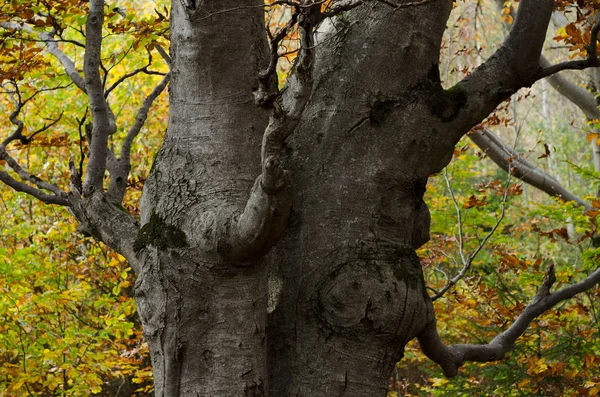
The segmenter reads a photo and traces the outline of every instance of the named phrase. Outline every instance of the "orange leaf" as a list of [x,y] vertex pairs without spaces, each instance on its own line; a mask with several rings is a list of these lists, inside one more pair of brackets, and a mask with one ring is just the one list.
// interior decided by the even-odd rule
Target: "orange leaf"
[[587,141],[590,142],[591,142],[600,137],[600,133],[589,133],[587,136]]

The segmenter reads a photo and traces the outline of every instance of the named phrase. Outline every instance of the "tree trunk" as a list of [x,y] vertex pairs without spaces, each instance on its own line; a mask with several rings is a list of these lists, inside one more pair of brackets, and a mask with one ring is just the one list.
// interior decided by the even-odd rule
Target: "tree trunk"
[[266,314],[266,267],[257,259],[241,268],[222,258],[221,252],[227,242],[225,236],[243,209],[255,179],[260,173],[260,147],[267,114],[254,105],[253,92],[257,84],[258,71],[265,65],[266,42],[262,1],[252,1],[252,6],[233,12],[225,11],[239,6],[237,0],[191,1],[188,9],[184,8],[184,2],[173,1],[171,32],[172,81],[170,91],[170,114],[167,134],[145,186],[142,202],[142,228],[135,244],[143,263],[135,288],[135,296],[152,357],[156,396],[261,396],[267,393],[265,338]]
[[284,238],[264,261],[260,259],[273,242],[244,255],[234,255],[226,237],[239,219],[260,170],[260,140],[266,124],[265,112],[254,105],[251,93],[258,88],[257,75],[265,65],[266,36],[263,32],[261,1],[253,0],[254,7],[239,7],[235,0],[172,2],[172,76],[169,129],[146,184],[142,201],[142,228],[135,243],[143,264],[136,287],[136,299],[152,355],[157,396],[385,396],[391,371],[403,355],[404,346],[435,319],[415,250],[429,239],[429,211],[423,200],[428,177],[449,163],[456,140],[472,126],[455,120],[466,101],[464,90],[443,90],[438,69],[441,40],[452,5],[450,1],[421,2],[394,9],[382,2],[368,3],[325,22],[317,34],[313,95],[287,148],[284,164],[291,172],[294,207]]
[[451,2],[434,2],[428,5],[393,11],[382,5],[369,6],[340,16],[324,26],[318,36],[315,88],[302,122],[290,142],[286,165],[291,170],[294,201],[292,216],[283,240],[274,249],[270,258],[270,310],[268,332],[271,396],[385,396],[391,372],[402,356],[405,344],[416,336],[434,316],[415,249],[428,241],[430,217],[423,196],[429,175],[442,169],[450,160],[454,143],[446,134],[445,123],[453,118],[460,105],[460,96],[442,90],[439,81],[438,64],[441,39],[451,7]]

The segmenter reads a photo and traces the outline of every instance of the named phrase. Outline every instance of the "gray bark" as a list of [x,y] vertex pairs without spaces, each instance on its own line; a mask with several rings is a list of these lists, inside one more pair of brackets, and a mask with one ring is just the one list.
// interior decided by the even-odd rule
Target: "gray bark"
[[[548,77],[548,81],[554,89],[578,107],[584,114],[587,119],[591,121],[600,119],[600,112],[595,95],[591,92],[583,88],[578,86],[571,82],[563,76],[556,74]],[[598,144],[598,139],[594,139],[590,143],[594,168],[596,171],[600,171],[600,147]],[[593,87],[600,88],[600,69],[596,68],[591,70],[589,81]],[[541,58],[541,66],[549,65],[548,59]]]
[[[380,1],[340,4],[346,11],[325,23],[317,37],[312,93],[300,81],[312,78],[298,69],[280,105],[271,106],[269,119],[252,101],[253,90],[264,106],[266,85],[257,72],[272,69],[258,0],[245,8],[232,1],[172,2],[172,76],[169,130],[147,182],[142,201],[142,226],[136,242],[141,270],[136,285],[136,299],[153,359],[157,396],[261,395],[284,396],[385,396],[391,370],[401,358],[407,341],[428,332],[435,319],[415,250],[429,239],[429,213],[423,199],[428,176],[447,166],[457,140],[518,88],[535,82],[541,69],[538,62],[552,3],[523,0],[512,32],[494,57],[458,86],[443,90],[438,70],[440,41],[453,3],[447,0],[402,2],[398,9]],[[289,174],[280,169],[281,141],[295,129],[281,159]],[[279,183],[267,182],[279,174]],[[260,259],[276,243],[269,256]],[[291,196],[295,203],[290,216]]]
[[264,29],[262,1],[250,0],[242,8],[236,0],[172,3],[171,85],[169,127],[164,141],[145,186],[142,202],[142,226],[136,242],[141,268],[135,288],[136,300],[152,356],[157,396],[262,396],[268,393],[265,340],[267,293],[266,269],[261,257],[279,237],[283,231],[291,203],[290,192],[276,159],[267,159],[261,164],[261,142],[267,123],[267,113],[254,104],[253,91],[257,90],[259,72],[266,67],[268,49]]
[[447,133],[446,122],[454,117],[454,111],[439,82],[438,66],[439,46],[452,2],[439,1],[394,12],[382,4],[362,6],[332,20],[320,31],[312,97],[296,133],[291,139],[285,163],[290,170],[295,196],[293,212],[284,238],[274,249],[270,258],[273,310],[270,314],[268,332],[271,396],[385,396],[390,372],[402,356],[405,344],[420,332],[432,316],[419,261],[413,250],[428,240],[429,212],[422,199],[428,176],[444,167],[451,158],[453,144]]
[[564,201],[573,201],[582,206],[588,210],[592,208],[590,204],[581,198],[575,195],[564,187],[553,177],[531,163],[512,148],[506,145],[489,129],[483,130],[476,130],[469,133],[469,138],[493,160],[501,169],[522,180],[528,184],[537,188],[551,196],[556,197]]

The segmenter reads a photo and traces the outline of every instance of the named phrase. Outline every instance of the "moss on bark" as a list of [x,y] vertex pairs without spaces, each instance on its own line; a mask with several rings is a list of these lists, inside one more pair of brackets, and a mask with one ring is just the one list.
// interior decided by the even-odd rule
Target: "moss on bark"
[[187,242],[185,233],[175,226],[167,223],[165,221],[160,215],[153,211],[150,218],[149,222],[144,225],[139,231],[134,244],[134,250],[137,252],[150,245],[154,246],[160,249],[173,248],[182,248],[187,246]]

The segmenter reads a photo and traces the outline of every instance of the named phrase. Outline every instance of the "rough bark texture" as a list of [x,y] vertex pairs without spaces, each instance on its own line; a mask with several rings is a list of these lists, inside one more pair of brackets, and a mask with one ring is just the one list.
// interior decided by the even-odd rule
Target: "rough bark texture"
[[419,261],[413,250],[428,240],[429,212],[422,199],[428,176],[444,167],[450,159],[453,143],[446,130],[446,122],[453,119],[461,100],[441,88],[437,69],[440,43],[452,2],[439,1],[431,4],[394,11],[379,3],[361,7],[335,18],[320,29],[315,73],[315,87],[304,117],[290,143],[286,166],[290,169],[295,195],[293,212],[283,241],[278,244],[271,255],[270,293],[273,309],[269,317],[268,340],[272,396],[385,396],[390,372],[401,358],[405,344],[420,332],[432,316]]
[[[251,189],[255,186],[253,196],[266,196],[256,178],[261,174],[260,146],[267,119],[264,111],[255,106],[252,93],[257,86],[258,71],[265,65],[266,42],[261,1],[247,1],[248,7],[229,12],[218,12],[238,7],[238,0],[172,2],[171,88],[169,128],[146,185],[142,202],[142,228],[135,243],[142,263],[135,289],[138,308],[152,355],[157,396],[260,396],[267,393],[265,338],[266,314],[266,268],[258,262],[242,268],[225,258],[235,249],[238,218],[244,210]],[[285,217],[271,203],[258,200],[255,209],[272,208],[276,216]],[[248,260],[255,263],[261,255],[249,255]],[[287,196],[287,189],[275,194]]]
[[[142,203],[142,225],[134,245],[140,269],[135,295],[152,355],[157,396],[385,396],[390,372],[402,357],[405,343],[429,330],[435,319],[415,249],[429,240],[429,211],[423,200],[428,177],[448,165],[455,142],[517,88],[534,82],[540,69],[538,60],[553,1],[546,0],[539,11],[535,1],[523,0],[512,32],[494,57],[457,86],[447,90],[442,87],[438,69],[441,40],[452,5],[450,0],[399,2],[397,9],[386,2],[361,2],[322,24],[316,37],[312,95],[305,109],[310,90],[300,82],[311,77],[311,57],[284,95],[280,114],[276,105],[267,128],[267,114],[253,103],[252,92],[264,92],[264,82],[257,77],[270,64],[260,0],[252,0],[241,6],[235,1],[173,1],[172,24],[170,120],[167,134],[145,187]],[[283,161],[290,177],[279,167],[280,144],[270,144],[274,131],[293,131]],[[260,258],[278,241],[287,225],[285,237],[265,260]],[[292,186],[295,206],[289,221]]]

